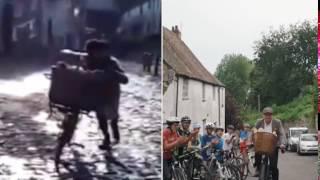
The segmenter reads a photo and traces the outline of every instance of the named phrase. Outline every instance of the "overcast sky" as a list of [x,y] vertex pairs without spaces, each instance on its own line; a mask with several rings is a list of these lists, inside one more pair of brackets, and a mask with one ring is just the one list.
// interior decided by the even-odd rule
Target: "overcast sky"
[[261,39],[262,33],[267,32],[272,28],[277,29],[283,24],[286,28],[290,24],[304,21],[305,20],[317,20],[317,0],[162,0],[162,11],[163,25],[170,29],[174,25],[178,25],[182,33],[182,38],[206,68],[213,73],[224,55],[230,53],[240,53],[252,59],[254,56],[254,42]]

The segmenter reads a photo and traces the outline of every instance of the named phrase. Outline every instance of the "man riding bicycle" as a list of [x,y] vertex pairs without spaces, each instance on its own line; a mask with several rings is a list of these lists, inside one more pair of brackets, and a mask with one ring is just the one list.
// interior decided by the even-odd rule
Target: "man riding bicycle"
[[166,180],[171,180],[172,178],[171,165],[173,162],[173,153],[179,146],[187,144],[192,138],[194,136],[198,133],[198,130],[196,130],[192,131],[188,137],[179,136],[177,132],[177,131],[179,124],[179,120],[175,117],[171,117],[166,120],[167,126],[168,127],[163,130],[163,179]]
[[[255,127],[257,129],[261,129],[261,128],[266,132],[272,133],[275,132],[277,136],[277,149],[276,147],[274,151],[270,157],[270,163],[272,174],[273,180],[277,180],[279,179],[278,160],[278,152],[280,148],[282,152],[283,151],[285,150],[286,138],[282,124],[280,120],[275,119],[272,117],[273,113],[273,111],[271,107],[267,107],[263,109],[263,118],[258,120],[257,121]],[[256,166],[256,170],[255,177],[259,176],[259,167],[260,169],[262,155],[256,153],[255,158]]]

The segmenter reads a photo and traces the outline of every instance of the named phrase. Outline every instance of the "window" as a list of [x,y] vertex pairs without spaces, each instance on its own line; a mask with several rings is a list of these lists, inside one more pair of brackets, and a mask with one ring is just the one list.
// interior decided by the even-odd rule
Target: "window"
[[202,98],[204,102],[205,100],[206,96],[205,92],[206,94],[205,87],[205,83],[202,83]]
[[212,87],[213,91],[213,101],[217,100],[216,99],[216,89],[213,85]]
[[189,89],[188,85],[189,87],[189,82],[187,78],[183,78],[183,86],[182,97],[183,99],[187,99],[188,97],[188,87]]

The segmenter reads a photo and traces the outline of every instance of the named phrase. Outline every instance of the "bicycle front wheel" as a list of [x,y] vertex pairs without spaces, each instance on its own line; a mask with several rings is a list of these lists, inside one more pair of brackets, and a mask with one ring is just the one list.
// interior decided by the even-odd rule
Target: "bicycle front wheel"
[[269,173],[268,166],[265,164],[261,164],[259,178],[259,180],[268,180],[269,178]]
[[174,180],[187,180],[187,177],[185,173],[182,168],[174,168],[172,173],[173,177]]
[[227,179],[234,180],[243,180],[241,176],[241,174],[240,170],[237,166],[230,164],[226,166],[226,169],[228,173],[229,176],[229,174],[232,176]]

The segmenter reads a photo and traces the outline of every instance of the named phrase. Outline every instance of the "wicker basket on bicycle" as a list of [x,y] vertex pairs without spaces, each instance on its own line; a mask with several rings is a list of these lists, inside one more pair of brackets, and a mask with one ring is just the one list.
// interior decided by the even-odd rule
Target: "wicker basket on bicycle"
[[[111,95],[106,88],[107,87],[99,82],[103,75],[82,70],[78,69],[70,68],[64,68],[53,66],[51,70],[51,83],[49,91],[50,106],[68,108],[88,111],[95,110],[97,106],[98,106],[108,101]],[[109,89],[113,88],[109,86]]]
[[269,154],[269,155],[273,153],[276,147],[277,139],[277,138],[274,134],[267,132],[257,132],[255,133],[254,134],[254,142],[255,152],[261,154]]

